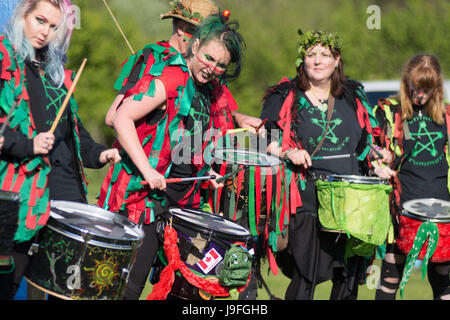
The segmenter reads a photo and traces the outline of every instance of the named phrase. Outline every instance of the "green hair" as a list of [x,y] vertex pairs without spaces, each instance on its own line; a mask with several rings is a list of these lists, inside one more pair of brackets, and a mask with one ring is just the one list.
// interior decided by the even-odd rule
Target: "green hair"
[[208,17],[196,28],[186,52],[186,57],[189,58],[193,56],[192,47],[196,40],[199,39],[199,48],[212,40],[217,40],[223,43],[229,53],[231,58],[230,63],[234,65],[234,71],[231,75],[227,72],[220,76],[221,80],[233,80],[237,79],[241,71],[242,59],[242,55],[245,45],[244,38],[236,31],[239,27],[238,23],[234,22],[227,23],[225,19],[222,15],[216,14]]
[[342,53],[342,45],[341,41],[336,33],[329,33],[322,31],[308,31],[304,33],[301,29],[298,29],[298,34],[300,35],[300,39],[297,45],[297,57],[296,64],[297,68],[303,63],[304,59],[307,49],[312,47],[318,44],[320,44],[333,50],[337,50]]

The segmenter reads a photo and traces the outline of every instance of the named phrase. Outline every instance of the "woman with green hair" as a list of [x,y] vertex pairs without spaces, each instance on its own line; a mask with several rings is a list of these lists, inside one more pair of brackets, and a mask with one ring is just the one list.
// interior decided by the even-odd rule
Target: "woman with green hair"
[[[369,171],[368,149],[367,142],[372,140],[373,116],[361,84],[344,76],[341,42],[336,34],[324,32],[308,32],[304,33],[299,30],[298,54],[296,64],[296,77],[292,79],[285,78],[278,84],[269,88],[264,95],[261,119],[267,118],[266,128],[269,133],[277,130],[281,131],[279,141],[272,141],[269,146],[269,151],[286,159],[288,171],[296,187],[290,189],[290,219],[288,228],[289,236],[288,247],[293,256],[288,258],[293,262],[290,271],[284,270],[292,278],[286,293],[286,299],[299,300],[313,299],[316,284],[329,280],[333,280],[333,287],[330,299],[343,299],[356,298],[358,281],[357,273],[360,267],[360,257],[352,257],[345,261],[347,238],[345,234],[323,231],[318,216],[318,201],[315,180],[317,176],[334,174],[345,175],[367,175]],[[319,158],[329,156],[349,155],[349,157],[332,160],[311,160],[314,153]]]
[[[204,202],[200,194],[200,183],[188,183],[166,184],[166,178],[179,178],[215,174],[204,160],[203,154],[209,144],[214,129],[226,129],[227,125],[219,121],[220,103],[225,97],[220,81],[237,78],[240,70],[243,42],[241,35],[220,15],[213,15],[204,20],[192,37],[186,58],[172,48],[160,48],[155,46],[156,62],[149,72],[142,77],[133,88],[126,93],[123,101],[119,106],[112,119],[112,124],[123,152],[123,158],[120,163],[111,167],[101,189],[98,205],[114,212],[119,212],[135,222],[142,224],[145,232],[145,239],[138,251],[136,260],[130,275],[124,299],[138,300],[144,288],[160,244],[156,230],[155,219],[166,205],[175,204],[180,207],[199,208]],[[209,186],[216,188],[223,186],[212,179]],[[233,73],[228,72],[233,65]]]

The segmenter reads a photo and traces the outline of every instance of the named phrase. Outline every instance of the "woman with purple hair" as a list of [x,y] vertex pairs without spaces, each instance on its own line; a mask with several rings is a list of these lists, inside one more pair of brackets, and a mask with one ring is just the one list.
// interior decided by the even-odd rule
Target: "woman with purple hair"
[[14,237],[14,247],[12,252],[0,252],[0,299],[12,299],[28,263],[27,252],[30,246],[30,242],[40,228],[46,225],[50,211],[50,200],[64,200],[80,202],[87,202],[86,197],[87,190],[82,167],[93,168],[100,168],[110,161],[117,162],[121,159],[117,149],[110,149],[95,142],[82,124],[77,112],[78,107],[72,96],[54,132],[49,131],[72,83],[72,72],[63,68],[67,59],[66,54],[70,41],[74,19],[71,2],[67,0],[22,0],[17,6],[5,29],[5,34],[0,36],[0,124],[5,123],[6,115],[10,114],[9,120],[5,128],[3,145],[0,156],[0,190],[18,192],[21,198],[18,215],[19,225]]

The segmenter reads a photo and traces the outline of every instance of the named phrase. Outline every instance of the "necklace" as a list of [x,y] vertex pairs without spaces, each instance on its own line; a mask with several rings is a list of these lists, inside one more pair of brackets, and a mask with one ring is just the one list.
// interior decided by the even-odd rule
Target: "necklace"
[[328,89],[327,97],[326,99],[322,99],[317,96],[311,86],[310,90],[311,94],[319,101],[319,105],[317,106],[319,110],[325,113],[328,109],[328,104],[327,102],[331,87],[330,89]]

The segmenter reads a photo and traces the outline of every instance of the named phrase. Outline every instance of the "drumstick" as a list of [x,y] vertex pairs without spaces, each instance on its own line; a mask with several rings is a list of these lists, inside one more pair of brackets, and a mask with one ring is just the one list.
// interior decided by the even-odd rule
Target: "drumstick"
[[125,41],[132,53],[133,54],[135,54],[135,52],[129,42],[123,31],[120,26],[120,25],[114,15],[106,1],[107,0],[103,0],[103,2],[105,5],[108,11],[117,27],[119,31],[123,37]]
[[266,119],[262,121],[260,125],[256,128],[256,134],[257,134],[261,127],[265,125],[264,124],[267,122],[267,118],[264,118]]
[[246,169],[247,166],[243,166],[242,168],[238,168],[238,169],[231,172],[221,177],[216,180],[217,183],[220,183],[226,179],[227,179],[232,176],[233,176],[243,170]]
[[380,159],[381,159],[385,158],[383,156],[377,149],[374,145],[368,142],[367,143],[370,147],[376,154]]
[[317,156],[311,157],[311,160],[331,160],[336,159],[349,158],[353,156],[353,154],[341,154],[343,155],[339,155],[323,156]]
[[54,133],[54,129],[55,131],[57,125],[60,120],[65,109],[70,99],[70,98],[74,91],[77,83],[79,79],[87,61],[87,60],[85,57],[79,69],[73,82],[59,111],[54,121],[50,130],[49,131],[50,133]]
[[[211,180],[216,179],[216,176],[214,175],[210,175],[208,176],[195,177],[179,178],[171,178],[165,179],[166,183],[174,183],[185,182],[201,180]],[[143,181],[142,180],[141,185],[148,185],[148,183],[147,181]]]
[[2,137],[6,128],[6,126],[9,121],[11,117],[13,112],[17,105],[17,104],[16,100],[13,105],[10,109],[2,126],[0,130],[0,138]]

